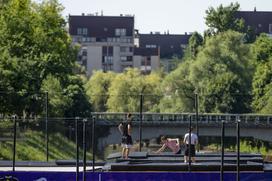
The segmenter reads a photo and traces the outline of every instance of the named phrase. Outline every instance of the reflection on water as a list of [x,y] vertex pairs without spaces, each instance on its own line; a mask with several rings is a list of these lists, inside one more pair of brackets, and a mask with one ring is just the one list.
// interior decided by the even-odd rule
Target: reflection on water
[[[240,141],[240,151],[244,153],[261,153],[266,161],[272,161],[272,143],[270,142],[259,140],[252,137],[242,137]],[[203,152],[217,152],[221,151],[221,137],[210,136],[206,136],[204,137],[200,137],[199,141],[200,143],[200,151]],[[160,137],[156,138],[155,138],[148,140],[143,140],[142,147],[142,151],[151,152],[158,150],[161,147],[160,142]],[[115,144],[113,145],[108,145],[101,151],[99,155],[98,155],[101,160],[106,160],[106,158],[109,154],[113,153],[120,152],[122,149],[120,144]],[[225,150],[231,152],[235,152],[236,148],[236,137],[226,137],[225,140]],[[139,142],[135,141],[133,146],[132,151],[139,151]],[[177,137],[180,139],[180,143],[182,143],[182,137]],[[172,151],[168,149],[164,150],[167,151],[171,152]],[[171,138],[175,138],[172,135]]]

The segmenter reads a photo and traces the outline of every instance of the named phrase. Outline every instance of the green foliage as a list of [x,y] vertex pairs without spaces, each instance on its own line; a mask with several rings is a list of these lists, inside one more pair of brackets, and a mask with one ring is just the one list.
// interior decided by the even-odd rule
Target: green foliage
[[72,100],[69,99],[69,97],[65,96],[63,93],[62,87],[59,80],[51,75],[48,75],[46,79],[44,79],[42,85],[41,89],[44,93],[47,91],[48,91],[48,95],[49,105],[48,109],[49,111],[49,115],[53,117],[60,116],[64,116],[64,111],[66,106],[67,107],[69,105]]
[[160,76],[157,74],[153,74],[146,76],[142,75],[138,69],[127,69],[127,71],[121,74],[116,75],[108,91],[110,96],[107,102],[108,111],[113,112],[138,112],[140,108],[140,94],[146,94],[144,95],[153,94],[153,96],[144,96],[144,104],[143,111],[149,111],[154,107],[152,106],[158,105],[160,96],[160,89],[159,87],[161,80]]
[[197,54],[199,51],[200,46],[202,46],[203,42],[203,38],[198,32],[194,32],[190,38],[189,41],[189,47],[188,45],[189,49],[190,55],[189,57],[194,59],[195,57],[196,59]]
[[91,105],[86,94],[86,92],[84,87],[84,83],[85,83],[82,77],[78,75],[70,75],[66,84],[65,86],[64,84],[64,89],[63,91],[64,93],[71,101],[68,108],[66,109],[65,110],[65,116],[68,117],[78,117],[76,116],[83,117],[89,117],[90,115],[91,109]]
[[257,64],[260,63],[268,62],[270,60],[268,59],[272,57],[272,41],[270,37],[267,37],[269,36],[265,34],[261,34],[257,39],[253,46],[254,56],[255,59]]
[[195,86],[200,92],[202,96],[200,100],[200,107],[203,112],[218,112],[241,113],[250,111],[249,110],[248,102],[250,101],[247,96],[251,86],[252,68],[250,62],[252,59],[249,46],[243,43],[243,35],[239,33],[231,31],[227,31],[227,32],[219,34],[208,39],[202,51],[198,55],[196,59],[191,66],[190,77]]
[[207,39],[201,50],[197,55],[194,61],[187,61],[181,64],[179,68],[168,75],[165,79],[163,84],[165,95],[161,102],[161,110],[173,112],[192,112],[194,109],[194,91],[197,91],[200,95],[199,105],[201,112],[212,112],[235,113],[249,112],[249,107],[248,105],[250,101],[248,94],[251,86],[252,68],[250,61],[252,59],[249,46],[243,43],[243,35],[239,33],[231,31],[228,31],[211,37]]
[[253,79],[252,85],[253,91],[253,100],[252,105],[253,109],[255,112],[266,113],[272,113],[272,101],[271,97],[272,93],[272,71],[271,73],[272,65],[272,40],[268,36],[263,34],[259,37],[258,38],[254,44],[253,48],[254,52],[256,69]]
[[[71,40],[66,30],[66,23],[61,14],[63,7],[59,4],[57,0],[46,0],[41,3],[32,3],[31,0],[12,0],[1,3],[0,24],[0,91],[2,91],[0,98],[1,102],[0,109],[1,113],[11,114],[15,113],[19,115],[26,114],[41,114],[44,101],[44,97],[42,91],[50,91],[45,88],[55,88],[65,90],[71,95],[72,102],[69,106],[77,105],[74,94],[83,93],[84,98],[84,91],[81,80],[75,85],[69,85],[69,83],[76,83],[70,80],[74,75],[73,70],[75,66],[75,62],[77,55],[77,49],[71,45]],[[63,96],[57,101],[56,97],[60,97],[60,95],[53,95],[53,104],[59,108],[67,102]],[[53,76],[58,82],[47,76]],[[54,113],[64,114],[59,110]],[[65,102],[60,103],[61,99]]]
[[244,31],[244,20],[235,18],[234,13],[239,10],[240,5],[236,2],[237,3],[232,3],[228,6],[224,7],[222,4],[218,7],[216,9],[210,6],[208,10],[206,10],[206,15],[205,19],[206,21],[206,25],[209,27],[208,34],[213,34],[223,32],[228,30],[232,30],[241,32]]
[[88,96],[94,108],[94,111],[100,112],[104,112],[108,109],[107,108],[106,104],[109,97],[108,91],[116,75],[115,73],[111,72],[104,73],[101,71],[95,71],[92,76],[87,83],[85,87],[86,91],[86,93]]
[[189,78],[189,69],[191,65],[191,61],[185,61],[175,70],[168,74],[163,81],[162,86],[164,94],[163,98],[161,99],[159,107],[161,112],[174,112],[172,113],[181,112],[192,112],[194,103],[194,94],[193,94],[195,89],[190,79]]

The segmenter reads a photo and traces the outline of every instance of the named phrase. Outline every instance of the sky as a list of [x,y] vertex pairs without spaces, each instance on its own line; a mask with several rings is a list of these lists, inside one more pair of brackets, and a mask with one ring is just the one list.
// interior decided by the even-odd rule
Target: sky
[[[202,34],[206,28],[205,21],[205,11],[210,7],[216,7],[221,4],[228,5],[232,2],[238,2],[240,5],[240,10],[245,11],[253,11],[255,6],[258,11],[272,11],[272,0],[240,0],[236,1],[228,0],[166,0],[159,0],[58,0],[64,7],[63,16],[67,17],[69,15],[80,15],[83,13],[87,14],[90,13],[95,14],[97,11],[100,15],[102,11],[104,16],[109,15],[119,16],[121,14],[129,14],[135,16],[135,28],[139,29],[140,33],[160,32],[163,33],[169,31],[170,34],[181,34],[197,31]],[[39,2],[40,0],[35,0]]]

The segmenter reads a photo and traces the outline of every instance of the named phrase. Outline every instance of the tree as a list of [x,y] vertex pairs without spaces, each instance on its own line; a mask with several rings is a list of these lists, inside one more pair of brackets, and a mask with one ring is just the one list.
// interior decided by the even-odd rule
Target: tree
[[54,117],[60,116],[64,116],[64,111],[68,108],[71,103],[72,100],[64,94],[60,81],[56,78],[51,75],[48,75],[46,79],[44,79],[42,85],[41,90],[44,94],[47,92],[48,92],[48,96],[49,104],[48,108],[49,112],[49,116]]
[[251,63],[252,59],[251,53],[249,45],[243,44],[243,35],[237,32],[229,31],[208,38],[201,52],[200,52],[190,68],[190,80],[201,94],[200,105],[200,109],[205,112],[213,112],[236,113],[244,113],[250,110],[249,104],[250,102],[249,93],[253,71]]
[[[71,46],[71,40],[65,28],[66,24],[61,15],[62,7],[56,0],[48,0],[39,4],[33,3],[29,0],[12,0],[8,1],[1,1],[0,22],[0,74],[3,75],[4,81],[0,81],[0,91],[6,91],[10,92],[9,96],[6,96],[6,102],[10,103],[9,111],[21,115],[34,107],[29,108],[33,101],[38,103],[39,99],[35,100],[36,94],[40,92],[43,80],[49,75],[56,77],[60,82],[63,87],[68,80],[68,76],[73,74],[73,69],[77,54],[77,50]],[[42,109],[40,104],[40,109],[36,110],[38,115]],[[17,96],[12,96],[11,93]],[[21,105],[15,104],[15,102],[20,104]]]
[[175,113],[180,112],[192,112],[194,104],[194,92],[195,88],[190,79],[189,78],[189,72],[192,61],[186,61],[182,63],[181,63],[177,69],[173,71],[164,78],[162,85],[163,92],[164,94],[160,102],[159,109],[160,107],[160,112],[171,112]]
[[233,31],[243,32],[244,30],[244,20],[242,19],[237,19],[235,16],[235,12],[239,10],[240,5],[236,2],[237,3],[232,3],[228,6],[224,7],[222,4],[218,7],[216,9],[212,7],[209,7],[207,11],[206,9],[206,14],[205,21],[206,19],[206,24],[209,28],[209,30],[207,30],[213,34],[214,34],[222,32],[229,30],[235,30]]
[[266,113],[272,113],[271,109],[272,103],[271,97],[272,93],[272,75],[271,71],[272,67],[272,42],[271,38],[264,34],[261,34],[257,39],[253,46],[255,63],[256,69],[253,79],[252,85],[253,91],[253,100],[252,105],[253,109],[255,112]]
[[194,59],[195,57],[196,59],[196,56],[199,50],[198,50],[203,43],[203,38],[198,32],[194,32],[190,38],[189,41],[189,47],[188,45],[189,49],[190,55],[189,57]]
[[108,111],[113,112],[139,112],[140,106],[140,95],[143,94],[144,96],[144,103],[143,110],[146,112],[152,110],[156,110],[156,107],[159,103],[160,97],[160,86],[161,78],[159,73],[155,73],[150,75],[145,76],[141,74],[140,70],[136,69],[127,69],[124,73],[118,74],[114,79],[109,89],[109,94],[110,96],[107,102]]
[[65,110],[65,114],[63,114],[67,117],[89,117],[91,112],[92,108],[85,91],[84,86],[85,83],[82,78],[78,75],[71,75],[68,77],[68,81],[66,85],[64,85],[64,89],[63,91],[66,96],[71,100],[69,107]]
[[89,100],[92,104],[94,109],[94,111],[101,112],[106,112],[107,110],[107,101],[109,97],[109,95],[108,91],[111,86],[112,83],[116,76],[116,74],[112,72],[109,72],[105,73],[101,71],[95,71],[87,83],[85,87],[86,91],[87,96],[88,94]]

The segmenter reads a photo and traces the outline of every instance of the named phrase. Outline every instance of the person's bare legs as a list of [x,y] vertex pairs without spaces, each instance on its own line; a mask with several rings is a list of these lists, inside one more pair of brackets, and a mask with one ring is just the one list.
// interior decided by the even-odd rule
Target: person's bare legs
[[122,158],[125,158],[126,154],[125,151],[126,153],[126,148],[123,147],[122,150]]
[[129,151],[130,153],[130,148],[126,148],[126,157],[124,158],[128,159]]
[[188,163],[188,156],[184,156],[184,162],[187,163]]

